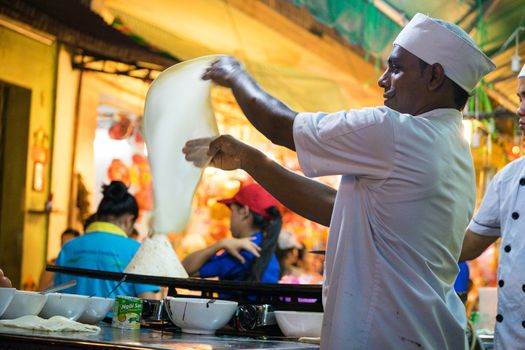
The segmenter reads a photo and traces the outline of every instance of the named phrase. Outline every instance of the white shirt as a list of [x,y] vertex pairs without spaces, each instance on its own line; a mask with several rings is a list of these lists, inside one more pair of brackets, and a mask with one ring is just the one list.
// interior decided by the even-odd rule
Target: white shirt
[[495,336],[495,349],[525,349],[525,194],[525,158],[520,158],[510,163],[495,176],[491,183],[476,215],[472,220],[469,226],[470,230],[481,235],[502,237],[500,248],[498,270],[498,301]]
[[325,265],[325,278],[323,296],[325,314],[322,329],[322,349],[417,349],[466,349],[466,317],[463,305],[452,288],[458,271],[457,263],[465,229],[471,217],[475,200],[475,175],[469,148],[462,136],[461,112],[451,109],[438,109],[415,117],[397,112],[386,107],[379,107],[331,114],[319,113],[300,113],[294,123],[294,139],[301,167],[307,176],[342,175],[331,220]]

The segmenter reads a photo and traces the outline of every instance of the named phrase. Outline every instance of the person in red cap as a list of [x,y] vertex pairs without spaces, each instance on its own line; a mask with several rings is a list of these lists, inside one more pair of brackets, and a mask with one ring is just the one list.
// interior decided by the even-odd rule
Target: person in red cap
[[[277,200],[258,184],[250,184],[243,187],[231,198],[219,200],[219,202],[229,206],[231,213],[230,228],[233,238],[222,240],[208,247],[188,255],[181,263],[191,277],[217,277],[221,280],[246,281],[252,281],[270,283],[277,283],[280,275],[279,263],[274,253],[277,244],[282,222]],[[222,254],[216,255],[220,250],[225,250]]]

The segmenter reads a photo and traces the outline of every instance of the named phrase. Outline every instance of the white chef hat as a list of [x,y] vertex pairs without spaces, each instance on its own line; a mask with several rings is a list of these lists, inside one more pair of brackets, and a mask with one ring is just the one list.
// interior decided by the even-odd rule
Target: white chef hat
[[521,70],[519,74],[518,73],[518,78],[525,78],[525,63]]
[[440,63],[444,69],[445,75],[469,93],[473,90],[482,77],[495,69],[495,65],[476,45],[466,32],[456,25],[437,19],[431,18],[418,12],[398,35],[394,42],[429,64]]

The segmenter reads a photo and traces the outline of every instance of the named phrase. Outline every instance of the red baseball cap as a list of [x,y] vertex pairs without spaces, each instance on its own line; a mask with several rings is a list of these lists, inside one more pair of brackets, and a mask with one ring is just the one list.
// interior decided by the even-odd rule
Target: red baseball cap
[[252,211],[268,219],[272,218],[266,210],[272,206],[278,207],[279,202],[260,185],[253,183],[240,188],[238,192],[231,198],[218,200],[218,202],[228,205],[235,203],[248,206],[247,207]]

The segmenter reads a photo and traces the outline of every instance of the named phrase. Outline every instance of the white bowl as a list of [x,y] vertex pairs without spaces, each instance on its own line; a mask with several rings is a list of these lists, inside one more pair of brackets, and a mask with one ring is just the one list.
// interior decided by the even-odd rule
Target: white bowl
[[47,299],[47,295],[40,294],[36,292],[24,291],[17,290],[15,294],[13,299],[5,311],[0,318],[7,319],[13,319],[24,316],[29,315],[38,315],[42,309]]
[[237,302],[223,300],[211,299],[185,298],[170,298],[164,303],[167,313],[174,324],[181,328],[183,332],[197,334],[214,334],[216,330],[225,326],[234,314],[237,308]]
[[71,320],[76,321],[83,313],[88,303],[88,296],[83,295],[56,293],[49,293],[45,304],[39,315],[41,317],[46,319],[55,316],[62,316]]
[[320,337],[323,318],[323,313],[319,312],[309,312],[287,311],[275,311],[276,320],[281,330],[285,336],[297,338],[302,337]]
[[0,288],[0,318],[9,305],[14,297],[16,289],[14,288]]
[[97,324],[112,310],[114,302],[114,298],[88,297],[88,303],[83,313],[78,320],[78,322],[90,324]]

